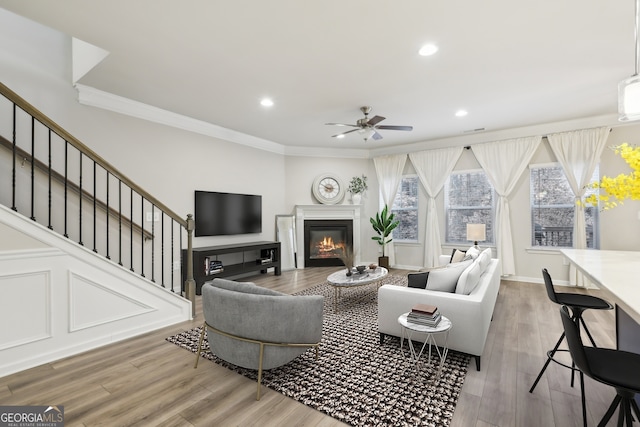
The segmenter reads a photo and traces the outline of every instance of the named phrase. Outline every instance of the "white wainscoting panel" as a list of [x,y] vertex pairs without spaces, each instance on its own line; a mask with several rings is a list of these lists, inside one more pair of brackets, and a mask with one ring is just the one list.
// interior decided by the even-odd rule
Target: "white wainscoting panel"
[[87,248],[78,245],[27,218],[0,206],[0,222],[44,244],[37,248],[0,251],[0,355],[0,377],[171,325],[191,319],[191,302],[125,268],[105,259]]
[[[80,275],[70,271],[69,276],[69,315],[70,323],[68,331],[72,332],[144,314],[155,310],[154,308],[106,286],[100,284]],[[99,304],[94,303],[99,300]]]
[[6,313],[11,320],[0,329],[0,351],[13,347],[27,344],[46,339],[51,337],[52,323],[51,290],[50,271],[35,271],[26,273],[10,274],[0,274],[0,313]]

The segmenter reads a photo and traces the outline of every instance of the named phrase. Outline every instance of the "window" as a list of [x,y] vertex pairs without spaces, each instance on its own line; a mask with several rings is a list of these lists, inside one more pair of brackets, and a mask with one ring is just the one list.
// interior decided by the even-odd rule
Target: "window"
[[[530,166],[531,226],[532,246],[561,247],[573,247],[573,240],[574,209],[577,207],[574,195],[570,187],[562,168],[559,164]],[[588,248],[595,248],[599,247],[598,236],[598,208],[593,206],[584,207]],[[599,174],[597,167],[591,181],[597,181]]]
[[485,244],[494,244],[493,230],[494,218],[494,191],[485,174],[482,170],[452,172],[445,185],[445,191],[446,243],[461,243],[468,244],[466,229],[466,224],[486,224],[486,237]]
[[419,181],[416,175],[403,176],[403,177],[399,188],[391,208],[391,212],[395,214],[395,219],[399,220],[401,224],[392,232],[394,241],[417,242],[418,240],[419,219],[418,212]]

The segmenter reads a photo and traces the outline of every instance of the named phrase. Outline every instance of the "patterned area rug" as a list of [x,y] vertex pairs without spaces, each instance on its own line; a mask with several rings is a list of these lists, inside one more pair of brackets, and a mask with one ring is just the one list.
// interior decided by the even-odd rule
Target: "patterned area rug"
[[[410,360],[407,343],[400,350],[399,339],[387,338],[381,346],[377,325],[377,295],[375,285],[343,291],[338,303],[338,314],[334,309],[334,289],[324,282],[297,295],[325,295],[323,335],[318,360],[315,359],[315,350],[310,350],[286,365],[263,373],[263,385],[353,426],[449,426],[465,377],[470,357],[450,350],[439,379],[435,367],[439,361],[436,353],[433,365],[422,364],[419,372]],[[195,353],[201,328],[196,328],[168,338],[168,341]],[[211,355],[206,338],[202,356],[256,381],[258,372],[237,367]],[[390,275],[382,283],[406,286],[406,278]]]

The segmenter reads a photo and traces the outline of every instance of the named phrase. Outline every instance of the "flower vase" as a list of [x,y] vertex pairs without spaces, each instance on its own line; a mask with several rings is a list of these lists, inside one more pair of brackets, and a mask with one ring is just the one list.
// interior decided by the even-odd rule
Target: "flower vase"
[[362,195],[358,193],[354,193],[351,197],[352,204],[357,205],[361,204]]

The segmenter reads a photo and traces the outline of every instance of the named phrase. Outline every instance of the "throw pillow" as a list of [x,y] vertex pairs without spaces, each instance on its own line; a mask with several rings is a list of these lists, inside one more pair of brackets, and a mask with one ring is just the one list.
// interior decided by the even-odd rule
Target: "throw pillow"
[[466,251],[459,250],[457,249],[453,249],[451,257],[449,263],[456,263],[464,260],[466,253]]
[[478,257],[480,253],[479,249],[476,248],[472,246],[468,250],[467,248],[466,254],[464,260],[470,260],[468,259],[474,260]]
[[455,289],[455,293],[458,294],[469,295],[476,287],[479,282],[482,273],[480,264],[477,259],[467,268],[462,272],[458,281]]
[[473,261],[465,261],[453,264],[449,264],[447,268],[432,270],[429,274],[426,285],[426,289],[430,290],[453,293],[456,289],[456,285],[460,276],[464,271]]
[[409,273],[407,277],[408,277],[408,287],[425,289],[428,280],[429,272],[412,273]]
[[481,275],[485,271],[491,260],[492,255],[491,248],[486,248],[478,257],[478,262],[480,263],[481,271]]

